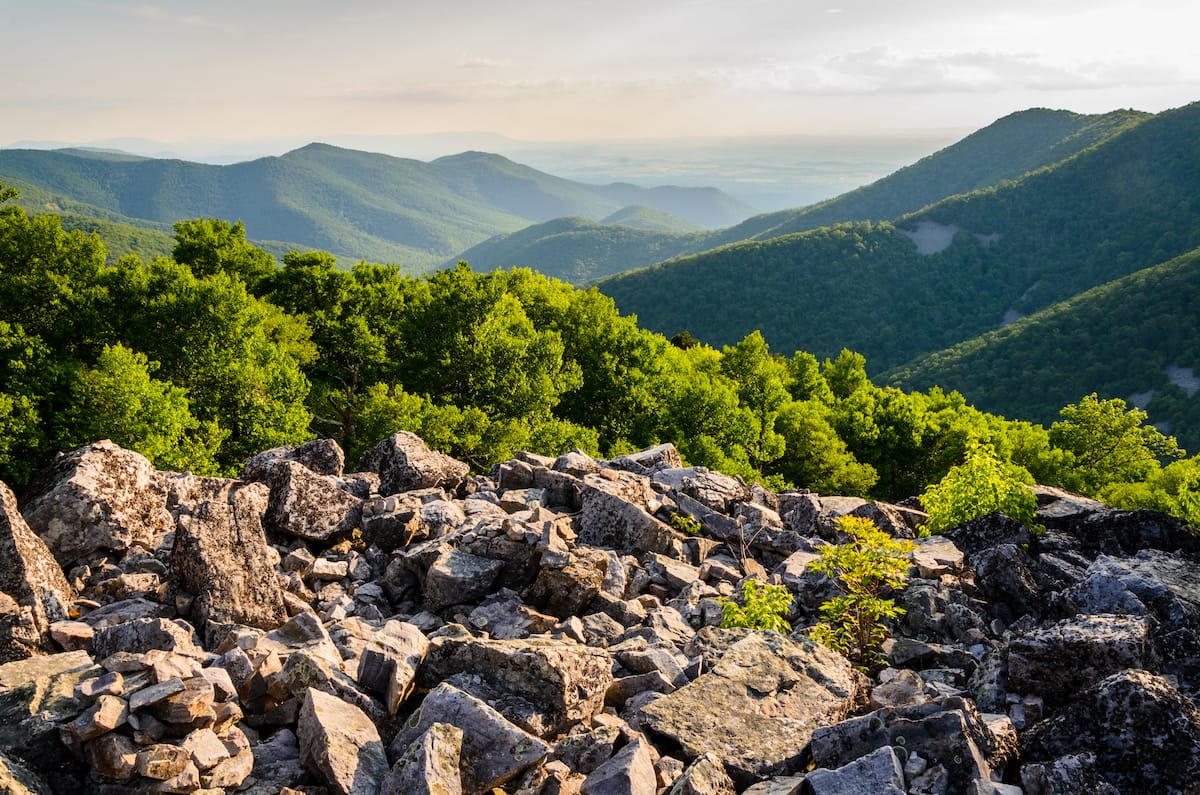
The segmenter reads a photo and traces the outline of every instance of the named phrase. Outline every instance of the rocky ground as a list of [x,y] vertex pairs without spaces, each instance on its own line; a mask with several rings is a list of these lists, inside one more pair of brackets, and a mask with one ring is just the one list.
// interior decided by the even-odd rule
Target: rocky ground
[[[984,517],[939,537],[917,538],[923,514],[910,508],[800,492],[772,493],[714,472],[683,467],[670,445],[602,463],[575,451],[553,460],[525,454],[482,477],[403,432],[382,442],[348,475],[341,451],[329,440],[261,453],[236,481],[154,471],[143,457],[103,441],[61,457],[21,502],[0,485],[0,792],[441,793],[756,795],[867,793],[1171,793],[1200,791],[1200,581],[1197,531],[1159,513],[1120,511],[1065,493],[1039,488],[1041,535],[1001,516]],[[868,517],[896,537],[916,538],[909,585],[897,598],[907,610],[884,649],[887,665],[866,675],[804,635],[832,586],[805,568],[820,545],[838,541],[834,520],[845,513]],[[794,594],[792,635],[720,628],[721,603],[747,576],[782,583]],[[701,532],[685,536],[669,523],[679,513],[699,520]]]

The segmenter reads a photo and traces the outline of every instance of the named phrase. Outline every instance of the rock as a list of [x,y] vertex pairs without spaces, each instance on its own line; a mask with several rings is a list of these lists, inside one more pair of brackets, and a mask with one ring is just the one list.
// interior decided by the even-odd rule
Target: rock
[[918,576],[928,579],[935,579],[944,574],[952,574],[961,572],[965,559],[962,551],[948,538],[943,535],[934,535],[915,539],[916,548],[912,557],[912,561],[918,572]]
[[978,518],[946,531],[943,535],[952,542],[971,560],[981,551],[1002,544],[1011,544],[1019,547],[1030,543],[1031,536],[1028,529],[1019,522],[996,512]]
[[362,505],[361,522],[364,542],[378,547],[385,552],[390,552],[396,549],[406,547],[418,540],[424,540],[429,534],[421,515],[421,503],[417,499],[404,495],[391,495],[370,500]]
[[62,729],[65,737],[69,736],[74,744],[80,744],[111,731],[125,723],[129,714],[128,706],[124,699],[110,695],[102,695],[96,699],[95,703],[76,718],[68,723],[63,724]]
[[28,769],[18,761],[0,752],[0,791],[9,795],[50,795],[52,790],[43,778]]
[[1096,757],[1094,753],[1086,752],[1060,757],[1049,762],[1026,764],[1021,770],[1021,779],[1025,792],[1031,795],[1120,795],[1119,791],[1103,778],[1096,768]]
[[1038,585],[1033,569],[1033,561],[1022,549],[1012,544],[1004,543],[976,552],[972,561],[975,568],[975,581],[981,592],[993,606],[992,613],[1008,623],[1025,614],[1040,615],[1041,609]]
[[467,464],[435,451],[430,450],[423,440],[411,432],[400,431],[385,439],[365,454],[359,466],[361,470],[377,472],[380,477],[380,494],[390,495],[413,490],[438,487],[453,490],[466,478],[470,470]]
[[1160,677],[1145,671],[1128,670],[1116,673],[1098,682],[1076,697],[1070,705],[1057,715],[1026,730],[1020,741],[1022,757],[1026,764],[1051,762],[1071,755],[1094,754],[1096,771],[1121,792],[1193,792],[1200,769],[1200,715],[1192,701]]
[[868,519],[887,534],[895,538],[914,540],[918,537],[918,527],[928,519],[928,514],[889,503],[871,501],[852,510],[849,515]]
[[448,724],[460,727],[463,731],[460,757],[461,784],[464,792],[482,793],[503,785],[545,758],[550,749],[547,744],[511,723],[484,702],[443,681],[432,690],[394,739],[389,749],[393,758],[401,758],[411,745],[435,724]]
[[683,466],[682,459],[675,446],[670,443],[666,443],[644,449],[640,451],[621,456],[613,461],[613,465],[623,469],[630,464],[637,468],[630,471],[650,471],[660,469],[679,468]]
[[455,726],[444,723],[435,723],[411,743],[392,767],[384,783],[381,795],[460,795],[463,791],[459,769],[463,730]]
[[252,785],[242,791],[251,795],[278,795],[285,788],[299,784],[306,779],[305,771],[300,763],[300,754],[297,737],[290,729],[284,728],[275,733],[267,740],[252,747]]
[[[1006,648],[1009,692],[1040,695],[1050,708],[1069,704],[1078,692],[1112,673],[1128,668],[1148,668],[1154,665],[1154,653],[1150,638],[1150,625],[1145,617],[1103,615],[1099,616],[1080,616],[1019,634],[1010,640]],[[1064,666],[1064,660],[1073,662]]]
[[0,663],[51,650],[49,633],[53,624],[67,620],[75,595],[58,563],[44,542],[31,531],[18,509],[15,496],[4,483],[0,482],[0,591],[14,601],[19,611],[17,615],[27,615],[31,622],[27,633],[0,628]]
[[388,621],[381,632],[373,636],[360,655],[356,678],[361,687],[384,702],[390,715],[394,715],[413,689],[417,669],[425,658],[430,645],[428,640],[415,625],[398,621]]
[[126,782],[137,776],[137,759],[138,747],[130,738],[118,733],[108,733],[93,740],[84,746],[85,756],[89,766],[96,774],[105,778]]
[[579,518],[579,543],[628,552],[655,552],[672,553],[675,544],[672,529],[648,513],[647,506],[653,495],[648,478],[632,473],[605,470],[584,476],[581,498],[582,512]]
[[344,470],[345,456],[339,444],[333,439],[321,438],[296,447],[279,447],[259,453],[247,460],[244,464],[242,478],[248,481],[265,481],[270,470],[279,462],[295,462],[304,466],[315,474],[341,478]]
[[270,498],[263,522],[268,530],[312,541],[326,541],[337,536],[347,535],[360,523],[362,500],[339,487],[338,478],[317,474],[295,461],[284,461],[271,468],[267,476],[267,483],[270,488]]
[[183,654],[201,659],[205,656],[204,650],[194,642],[191,632],[174,622],[159,618],[140,618],[99,629],[94,636],[95,656],[102,660],[118,652],[128,652],[139,654],[155,649]]
[[436,682],[461,673],[476,674],[498,691],[526,702],[542,717],[548,730],[557,733],[573,724],[589,720],[602,709],[605,692],[612,681],[610,657],[603,651],[574,643],[538,638],[515,641],[489,640],[464,636],[434,638],[420,672],[421,676]]
[[175,524],[166,507],[166,484],[146,458],[106,440],[76,450],[58,458],[38,480],[41,486],[24,510],[25,519],[31,529],[44,541],[64,569],[109,552],[123,554],[135,545],[153,551]]
[[736,790],[733,782],[726,773],[720,760],[716,755],[707,753],[696,758],[672,785],[667,795],[735,795]]
[[333,791],[342,795],[378,795],[389,769],[383,744],[375,726],[360,709],[337,698],[315,689],[308,689],[305,694],[297,726],[297,733],[301,762],[320,777]]
[[253,506],[259,501],[250,492],[255,489],[265,493],[265,488],[258,484],[234,491],[230,503],[206,502],[180,513],[171,556],[171,568],[176,588],[192,595],[191,613],[196,623],[206,628],[205,633],[211,644],[220,634],[224,624],[238,624],[271,630],[288,620],[285,605],[258,513]]
[[[744,786],[756,779],[799,771],[813,730],[843,720],[865,697],[866,681],[844,658],[806,639],[798,641],[773,633],[724,631],[722,635],[732,641],[711,670],[677,691],[640,708],[640,723],[678,743],[691,758],[709,751],[717,755],[733,779]],[[714,631],[706,629],[699,634],[712,639]]]
[[657,780],[649,745],[644,739],[638,738],[624,747],[621,751],[588,775],[581,788],[581,795],[655,795],[657,791]]
[[144,777],[161,781],[165,781],[180,775],[191,763],[190,753],[185,749],[179,746],[167,744],[156,744],[144,748],[138,751],[136,757],[136,763],[138,774]]
[[884,746],[835,770],[817,769],[805,775],[806,789],[812,795],[903,795],[907,792],[903,768],[891,746]]
[[75,694],[82,682],[102,675],[105,671],[93,663],[87,652],[75,651],[0,664],[0,753],[19,751],[22,758],[41,769],[54,769],[61,761],[64,750],[59,738],[59,724],[76,718],[85,708]]
[[505,561],[481,557],[452,548],[443,552],[429,568],[425,581],[425,607],[433,613],[452,605],[476,601],[491,592],[495,583],[505,566]]
[[214,698],[214,688],[209,680],[201,676],[196,676],[183,681],[183,689],[166,697],[150,706],[150,710],[155,717],[166,723],[199,728],[212,725],[215,719]]

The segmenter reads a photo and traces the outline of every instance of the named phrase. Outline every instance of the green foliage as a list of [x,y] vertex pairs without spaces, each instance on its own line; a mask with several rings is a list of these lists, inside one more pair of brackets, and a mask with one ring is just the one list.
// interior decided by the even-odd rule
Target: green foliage
[[791,626],[786,619],[792,603],[792,597],[786,586],[763,583],[753,579],[745,579],[742,584],[741,598],[742,604],[728,598],[721,598],[720,602],[723,612],[721,627],[728,628],[742,627],[757,630],[787,633],[791,631]]
[[695,536],[699,534],[702,528],[701,523],[694,518],[686,514],[676,514],[671,517],[670,524],[672,528],[688,536]]
[[176,244],[171,255],[176,262],[188,265],[196,276],[203,277],[222,273],[239,276],[252,291],[271,278],[276,270],[275,257],[251,244],[246,238],[245,226],[240,220],[233,224],[223,220],[206,218],[176,222],[175,227]]
[[1155,509],[1178,517],[1195,527],[1200,527],[1200,456],[1176,461],[1156,471],[1145,481],[1113,484],[1105,489],[1102,496],[1108,503],[1118,507],[1130,509]]
[[1001,460],[990,446],[980,444],[968,452],[965,462],[952,468],[940,482],[929,487],[921,496],[921,501],[929,517],[923,529],[932,534],[938,534],[983,515],[996,511],[1035,529],[1036,498],[1027,485],[1031,480],[1027,472],[1007,462]]
[[828,576],[841,594],[823,604],[820,609],[822,620],[809,631],[813,639],[842,654],[859,666],[869,666],[876,661],[881,643],[889,636],[885,621],[899,617],[903,612],[885,593],[903,588],[907,579],[908,559],[916,547],[912,542],[893,539],[867,519],[844,515],[837,520],[837,529],[850,538],[847,543],[818,548],[819,558],[808,564],[808,569]]

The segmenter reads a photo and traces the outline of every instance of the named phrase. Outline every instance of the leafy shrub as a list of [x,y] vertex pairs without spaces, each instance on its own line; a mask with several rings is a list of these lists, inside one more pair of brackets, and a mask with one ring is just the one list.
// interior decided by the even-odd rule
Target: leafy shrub
[[758,630],[770,630],[782,633],[791,632],[791,625],[784,619],[791,607],[792,599],[791,595],[785,586],[762,583],[753,579],[748,579],[742,583],[742,605],[726,597],[720,600],[724,615],[721,627],[726,628],[743,627]]
[[843,515],[837,521],[837,529],[851,538],[848,543],[823,547],[818,550],[819,558],[807,565],[809,569],[829,577],[841,594],[823,604],[820,609],[822,620],[809,631],[813,639],[842,654],[858,666],[868,666],[877,659],[879,647],[889,634],[883,620],[896,618],[905,612],[891,598],[882,598],[887,589],[903,589],[907,578],[908,559],[915,547],[911,542],[892,538],[866,518]]
[[695,536],[701,531],[701,523],[694,518],[686,514],[676,514],[671,517],[670,524],[671,527],[687,536]]
[[992,447],[981,445],[969,451],[965,463],[951,468],[939,483],[931,486],[921,495],[921,503],[930,516],[923,529],[931,534],[938,534],[971,520],[993,512],[999,512],[1035,530],[1036,497],[1028,487],[1031,479],[1025,470],[999,459]]

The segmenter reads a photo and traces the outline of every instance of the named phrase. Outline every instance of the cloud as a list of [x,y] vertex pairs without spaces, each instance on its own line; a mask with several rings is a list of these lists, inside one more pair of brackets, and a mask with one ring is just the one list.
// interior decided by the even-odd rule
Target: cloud
[[465,53],[460,55],[456,65],[460,68],[467,69],[495,69],[504,68],[510,66],[512,62],[508,59],[496,59],[480,56],[467,55]]

